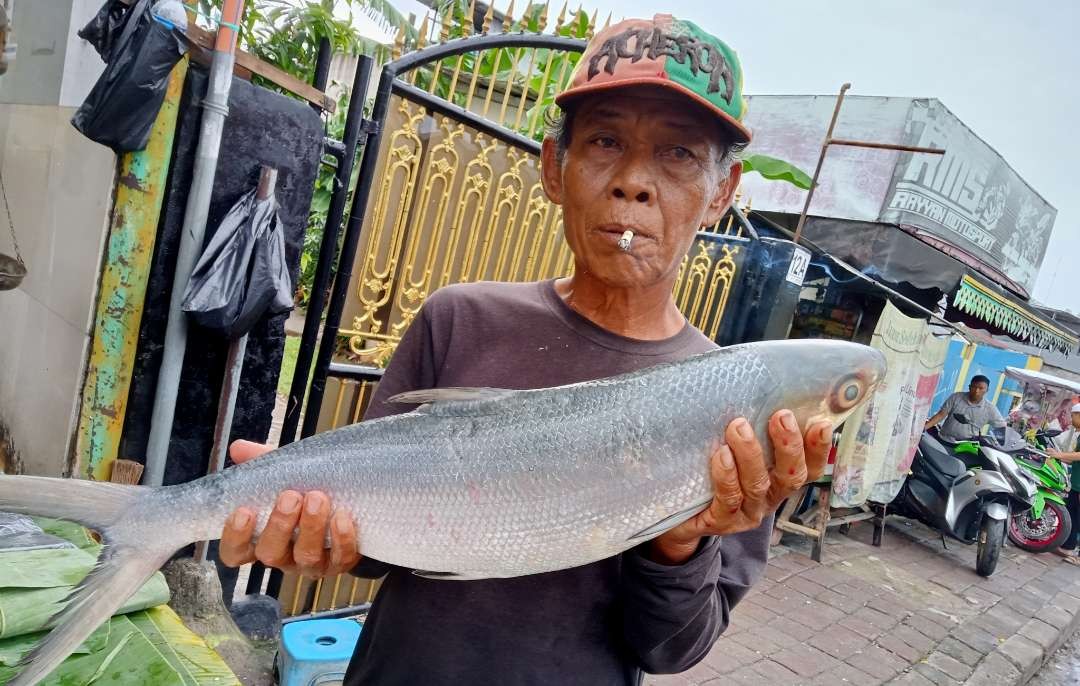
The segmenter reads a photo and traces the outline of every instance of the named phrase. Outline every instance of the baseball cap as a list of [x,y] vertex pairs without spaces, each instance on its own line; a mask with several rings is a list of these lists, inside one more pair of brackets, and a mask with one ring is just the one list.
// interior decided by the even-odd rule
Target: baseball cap
[[1080,413],[1080,403],[1073,405],[1073,406],[1071,410],[1072,413]]
[[743,77],[740,63],[734,50],[690,21],[676,19],[669,14],[657,14],[651,19],[627,19],[604,29],[592,38],[575,69],[569,87],[556,97],[556,104],[561,105],[584,94],[637,85],[655,85],[672,90],[694,100],[716,116],[738,143],[749,143],[752,134],[743,122],[747,107],[743,94]]

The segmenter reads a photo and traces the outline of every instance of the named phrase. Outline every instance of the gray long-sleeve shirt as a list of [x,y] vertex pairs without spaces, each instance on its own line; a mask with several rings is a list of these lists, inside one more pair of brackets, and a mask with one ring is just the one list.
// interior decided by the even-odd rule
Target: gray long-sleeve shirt
[[[706,655],[728,623],[731,610],[765,570],[772,517],[757,529],[739,535],[705,539],[693,557],[682,565],[667,566],[651,561],[636,550],[581,567],[525,577],[471,581],[428,580],[375,560],[364,559],[353,573],[370,578],[386,576],[366,622],[344,683],[353,686],[361,684],[560,684],[617,685],[641,683],[642,672],[671,673],[687,670]],[[614,375],[693,355],[717,347],[689,324],[675,337],[658,341],[631,340],[606,331],[573,311],[556,295],[552,281],[526,284],[485,283],[451,286],[432,294],[402,339],[365,416],[369,419],[410,409],[384,402],[391,395],[413,389],[460,386],[524,389],[555,386]]]

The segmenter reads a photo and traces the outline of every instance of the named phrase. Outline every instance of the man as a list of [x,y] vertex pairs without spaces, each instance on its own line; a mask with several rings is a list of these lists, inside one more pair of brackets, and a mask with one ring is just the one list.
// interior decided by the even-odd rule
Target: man
[[928,419],[924,428],[929,429],[936,426],[944,420],[939,431],[940,436],[946,440],[956,442],[967,440],[979,434],[985,425],[990,424],[996,427],[1005,427],[1005,421],[998,409],[985,398],[989,385],[989,379],[981,374],[971,378],[968,393],[956,392],[949,396],[937,413]]
[[1065,463],[1070,463],[1070,490],[1067,497],[1067,507],[1073,523],[1072,530],[1060,549],[1066,557],[1066,561],[1076,565],[1080,565],[1080,558],[1075,557],[1075,553],[1080,535],[1080,467],[1075,463],[1080,462],[1080,404],[1075,404],[1071,409],[1071,424],[1067,430],[1055,437],[1054,441],[1055,449],[1048,449],[1047,453]]
[[[718,221],[728,209],[742,170],[734,154],[748,142],[740,65],[729,47],[692,24],[659,14],[655,19],[624,21],[596,35],[582,58],[570,87],[556,99],[563,112],[542,147],[542,180],[549,200],[562,206],[565,235],[576,259],[573,277],[531,284],[483,283],[451,286],[432,294],[401,341],[366,414],[368,419],[400,411],[385,400],[405,390],[450,386],[547,387],[616,375],[713,349],[717,346],[688,323],[671,298],[678,267],[698,229]],[[348,569],[363,577],[385,576],[345,679],[346,684],[638,684],[643,672],[679,672],[700,661],[727,625],[733,608],[764,571],[773,512],[783,498],[823,471],[831,436],[829,424],[814,425],[803,436],[790,411],[773,415],[768,428],[778,461],[771,473],[764,468],[760,443],[746,420],[733,421],[712,460],[715,499],[701,514],[653,540],[619,556],[571,569],[525,577],[462,582],[428,580],[375,560],[358,558],[354,523],[319,493],[284,492],[257,544],[252,542],[253,513],[239,509],[226,524],[221,543],[221,560],[234,566],[255,560],[316,578]],[[239,462],[266,449],[238,443],[232,453]],[[322,547],[328,521],[332,544],[328,555]]]

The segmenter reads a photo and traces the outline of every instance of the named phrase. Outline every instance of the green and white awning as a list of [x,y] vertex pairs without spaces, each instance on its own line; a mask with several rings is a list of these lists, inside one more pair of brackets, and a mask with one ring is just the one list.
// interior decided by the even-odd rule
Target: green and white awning
[[1060,352],[1067,355],[1075,353],[1080,345],[1080,340],[1073,334],[1036,315],[979,282],[969,275],[965,275],[953,298],[954,307],[982,321],[1006,332],[1012,337],[1037,347]]

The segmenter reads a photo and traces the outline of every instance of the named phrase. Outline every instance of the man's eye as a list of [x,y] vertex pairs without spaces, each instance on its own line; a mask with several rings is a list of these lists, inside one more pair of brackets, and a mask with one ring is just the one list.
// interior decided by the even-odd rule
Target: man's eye
[[609,136],[599,136],[594,139],[594,144],[605,149],[612,149],[617,147],[618,145],[617,141],[613,138]]
[[695,157],[694,153],[690,150],[681,146],[672,146],[668,151],[669,156],[679,161],[686,161],[694,159]]

